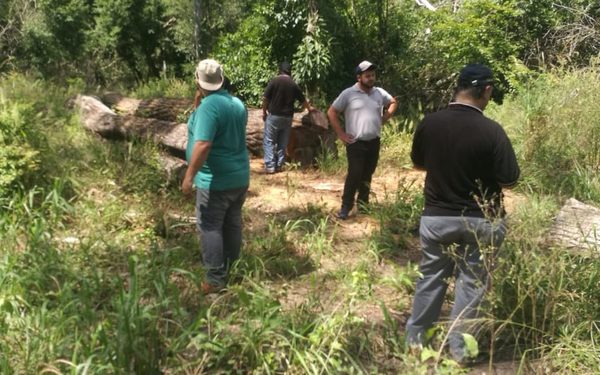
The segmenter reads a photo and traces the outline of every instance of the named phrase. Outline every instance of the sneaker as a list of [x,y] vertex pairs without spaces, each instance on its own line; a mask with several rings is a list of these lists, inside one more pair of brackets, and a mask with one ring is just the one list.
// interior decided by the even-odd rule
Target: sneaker
[[348,208],[344,207],[342,207],[336,216],[339,219],[344,220],[348,219],[350,210]]
[[276,170],[275,169],[267,168],[266,170],[265,168],[265,173],[268,174],[275,174],[276,172]]
[[223,288],[222,286],[214,285],[206,282],[202,282],[200,289],[202,294],[207,295],[216,293],[220,292]]
[[421,358],[421,354],[423,350],[423,345],[421,344],[409,344],[408,347],[408,354],[412,356],[420,359]]

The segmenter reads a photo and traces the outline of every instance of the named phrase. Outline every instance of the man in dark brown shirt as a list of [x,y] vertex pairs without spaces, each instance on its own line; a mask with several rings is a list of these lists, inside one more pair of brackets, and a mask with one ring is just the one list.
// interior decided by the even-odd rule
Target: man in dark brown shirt
[[294,111],[294,104],[296,100],[303,103],[305,108],[310,111],[314,109],[312,108],[299,87],[294,81],[291,76],[291,65],[284,61],[279,68],[279,74],[270,81],[264,92],[262,108],[265,125],[263,140],[265,171],[268,173],[274,173],[282,170],[285,160],[285,152],[289,139]]

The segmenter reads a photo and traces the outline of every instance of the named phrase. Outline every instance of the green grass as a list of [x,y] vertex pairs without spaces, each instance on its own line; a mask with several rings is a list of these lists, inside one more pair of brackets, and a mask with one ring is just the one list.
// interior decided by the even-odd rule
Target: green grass
[[489,111],[490,116],[503,124],[514,141],[523,170],[522,186],[530,191],[561,196],[573,196],[581,200],[600,203],[600,182],[599,178],[600,158],[600,109],[597,104],[600,99],[598,74],[600,67],[593,66],[579,71],[550,73],[544,75],[523,87],[521,93],[510,97],[502,107],[492,106]]
[[[289,207],[278,213],[265,213],[255,208],[245,208],[244,252],[232,271],[233,281],[226,292],[210,298],[201,296],[199,288],[203,275],[195,226],[169,215],[193,216],[193,201],[166,180],[158,162],[160,149],[144,142],[107,142],[82,130],[77,114],[64,107],[69,97],[83,89],[78,81],[64,89],[22,76],[6,76],[0,79],[0,117],[6,126],[24,129],[17,135],[5,131],[4,136],[34,151],[30,170],[14,172],[0,194],[0,372],[6,374],[47,372],[80,374],[163,373],[408,373],[463,373],[441,351],[426,362],[404,350],[403,323],[409,310],[417,272],[418,239],[415,235],[424,196],[409,180],[401,180],[397,188],[373,199],[369,214],[378,229],[367,237],[351,240],[344,237],[345,223],[337,223],[323,205],[292,206],[301,186],[293,177],[284,181]],[[594,162],[596,118],[573,107],[571,100],[590,109],[596,94],[588,91],[600,84],[589,71],[546,76],[489,113],[506,127],[516,146],[525,181],[517,190],[525,196],[511,216],[509,234],[496,263],[487,312],[482,318],[480,348],[492,348],[495,358],[537,363],[555,373],[593,373],[599,366],[598,332],[600,268],[596,256],[579,256],[544,242],[545,233],[565,196],[572,195],[597,203],[597,181]],[[389,126],[384,132],[380,170],[400,169],[409,165],[410,134],[394,134]],[[139,96],[180,91],[180,84],[153,83],[138,89]],[[321,160],[321,174],[345,172],[345,156]],[[580,87],[561,107],[565,87]],[[576,166],[565,171],[549,170],[542,164]],[[568,120],[578,125],[570,130]]]

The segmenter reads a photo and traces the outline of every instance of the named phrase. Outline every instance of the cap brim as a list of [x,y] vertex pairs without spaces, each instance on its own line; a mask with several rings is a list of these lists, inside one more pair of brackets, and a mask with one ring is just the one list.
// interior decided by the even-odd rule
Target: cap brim
[[369,66],[363,69],[362,70],[359,66],[355,71],[356,71],[356,74],[361,74],[367,71],[371,70],[375,70],[377,68],[375,64],[370,64]]
[[219,83],[211,83],[200,81],[198,81],[200,87],[206,90],[213,91],[215,91],[221,88],[223,85],[224,80],[223,80]]

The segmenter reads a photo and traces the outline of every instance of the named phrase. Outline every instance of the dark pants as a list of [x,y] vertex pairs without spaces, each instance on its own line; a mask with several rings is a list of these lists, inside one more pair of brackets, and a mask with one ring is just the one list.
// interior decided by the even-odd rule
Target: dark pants
[[242,225],[241,210],[244,203],[248,186],[243,188],[221,191],[198,189],[196,195],[197,228],[200,235],[203,263],[206,270],[206,278],[208,283],[217,286],[225,286],[229,269],[233,262],[239,258],[242,240]]
[[368,141],[357,141],[346,146],[348,166],[348,170],[342,198],[342,206],[349,210],[353,208],[357,189],[358,195],[357,201],[358,205],[364,205],[368,204],[370,191],[370,187],[372,176],[376,168],[378,161],[380,146],[380,138],[376,138]]

